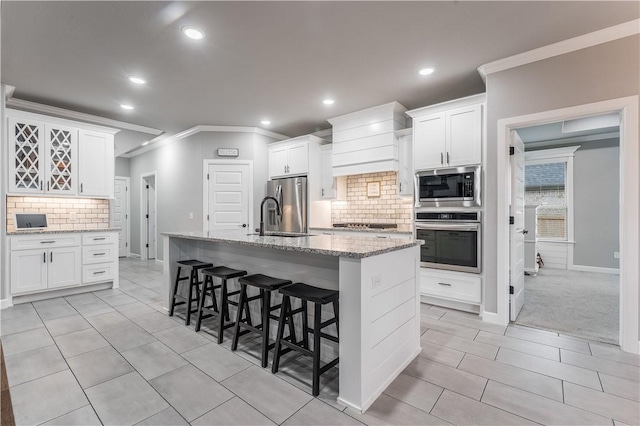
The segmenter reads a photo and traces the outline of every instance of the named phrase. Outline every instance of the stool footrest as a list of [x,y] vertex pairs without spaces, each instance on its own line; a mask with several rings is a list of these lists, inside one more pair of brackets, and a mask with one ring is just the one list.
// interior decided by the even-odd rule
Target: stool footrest
[[[294,350],[303,354],[307,356],[313,356],[313,351],[302,347],[299,345],[295,343],[293,343],[287,340],[282,339],[281,341],[280,339],[280,344],[287,347],[290,350]],[[280,354],[284,354],[284,351],[281,351]]]
[[319,374],[322,374],[339,363],[339,357],[336,358],[319,369]]

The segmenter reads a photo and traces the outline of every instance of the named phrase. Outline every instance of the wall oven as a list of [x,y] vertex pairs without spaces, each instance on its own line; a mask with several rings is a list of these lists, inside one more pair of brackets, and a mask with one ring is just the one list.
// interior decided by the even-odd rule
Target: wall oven
[[468,166],[464,167],[418,171],[415,173],[416,201],[416,207],[481,207],[481,166]]
[[464,272],[481,273],[481,211],[455,212],[427,211],[416,211],[416,219],[415,223],[416,239],[424,240],[425,244],[420,247],[420,261],[421,267],[441,269]]

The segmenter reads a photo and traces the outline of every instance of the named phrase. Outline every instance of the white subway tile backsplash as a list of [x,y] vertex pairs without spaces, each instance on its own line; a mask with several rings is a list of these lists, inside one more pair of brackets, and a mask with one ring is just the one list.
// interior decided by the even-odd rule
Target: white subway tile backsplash
[[[33,197],[7,196],[6,210],[7,218],[6,222],[7,232],[15,232],[15,224],[13,218],[15,213],[35,212],[46,213],[49,220],[49,230],[64,230],[102,228],[108,228],[109,222],[109,201],[104,199],[91,199],[48,197]],[[72,212],[76,216],[72,221]]]

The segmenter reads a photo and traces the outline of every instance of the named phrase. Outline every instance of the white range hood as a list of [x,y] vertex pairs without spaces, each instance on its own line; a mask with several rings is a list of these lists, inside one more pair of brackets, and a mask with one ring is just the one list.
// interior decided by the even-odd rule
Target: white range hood
[[332,165],[333,176],[341,176],[388,171],[398,171],[398,142],[394,131],[406,128],[406,108],[396,101],[364,110],[329,119],[333,128]]

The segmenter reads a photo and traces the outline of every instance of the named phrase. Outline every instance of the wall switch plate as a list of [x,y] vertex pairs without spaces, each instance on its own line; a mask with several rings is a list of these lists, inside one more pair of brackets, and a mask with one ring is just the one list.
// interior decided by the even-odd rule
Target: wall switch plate
[[620,257],[620,253],[616,251],[613,254],[614,259],[619,259]]
[[193,212],[189,212],[189,219],[192,220],[193,220],[194,217]]
[[69,220],[73,222],[74,222],[78,219],[77,218],[76,212],[73,211],[69,213]]
[[381,284],[381,277],[378,275],[374,275],[376,276],[372,276],[372,288],[375,288],[380,286]]

